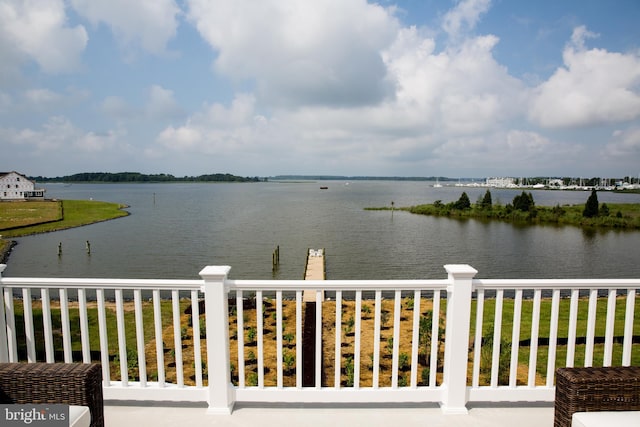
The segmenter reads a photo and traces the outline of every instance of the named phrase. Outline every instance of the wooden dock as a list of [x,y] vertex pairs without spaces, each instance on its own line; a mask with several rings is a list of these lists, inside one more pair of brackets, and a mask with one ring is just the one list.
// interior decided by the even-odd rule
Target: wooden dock
[[[302,345],[302,383],[303,387],[316,387],[319,383],[316,377],[316,350],[318,343],[321,347],[323,345],[317,342],[317,336],[316,331],[318,324],[317,309],[321,309],[321,302],[319,308],[316,307],[317,297],[317,289],[310,289],[303,292],[303,301],[305,306],[304,315]],[[305,280],[325,280],[325,270],[324,249],[309,249],[307,255],[307,260],[304,277]],[[321,296],[321,300],[324,301],[324,289]]]
[[[325,268],[324,249],[308,249],[307,261],[304,280],[325,280]],[[303,302],[316,302],[316,290],[305,290],[303,294]],[[323,291],[322,299],[324,300],[324,293]]]

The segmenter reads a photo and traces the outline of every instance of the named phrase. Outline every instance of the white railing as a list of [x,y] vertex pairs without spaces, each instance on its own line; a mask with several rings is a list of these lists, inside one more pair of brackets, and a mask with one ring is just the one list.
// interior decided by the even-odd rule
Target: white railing
[[[639,280],[497,280],[473,279],[477,271],[468,265],[446,265],[447,280],[336,280],[314,281],[290,280],[230,280],[228,266],[209,266],[201,271],[201,280],[44,279],[0,277],[0,361],[102,361],[105,399],[207,401],[210,413],[229,413],[236,402],[320,402],[324,403],[439,402],[446,413],[465,413],[468,401],[553,401],[555,368],[561,366],[628,365],[640,358],[640,349],[633,337]],[[304,290],[315,289],[315,306],[303,301]],[[302,342],[307,328],[316,331],[309,341]],[[314,343],[316,351],[309,357],[305,350]]]

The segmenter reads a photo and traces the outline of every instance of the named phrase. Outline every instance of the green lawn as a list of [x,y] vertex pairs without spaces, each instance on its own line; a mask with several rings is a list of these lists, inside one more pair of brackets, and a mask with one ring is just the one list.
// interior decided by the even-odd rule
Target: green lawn
[[62,207],[61,202],[47,201],[31,201],[29,202],[4,202],[0,203],[0,231],[11,228],[40,224],[41,223],[62,220]]
[[[513,326],[514,299],[505,299],[503,304],[502,327],[502,348],[500,375],[500,383],[506,383],[509,367]],[[539,345],[537,355],[537,374],[546,378],[549,346],[548,344],[551,313],[551,299],[542,299],[540,309]],[[523,299],[522,306],[518,360],[521,365],[528,366],[529,360],[533,303],[533,299]],[[559,307],[558,340],[555,367],[564,367],[566,363],[568,331],[570,308],[570,299],[561,297]],[[574,366],[584,366],[585,357],[588,314],[588,298],[579,298],[578,308],[575,355]],[[602,366],[604,358],[604,343],[606,320],[607,298],[598,298],[597,303],[595,330],[595,343],[593,353],[593,366]],[[613,355],[612,362],[613,366],[621,366],[622,356],[626,302],[626,297],[617,297],[615,314]],[[489,341],[484,346],[491,347],[492,341],[496,299],[485,299],[483,315],[483,336]],[[635,306],[634,331],[636,335],[640,332],[640,299],[636,298]],[[633,343],[631,364],[640,365],[640,343]],[[481,370],[488,371],[491,359],[489,347],[486,356],[481,358]],[[472,338],[475,332],[476,300],[472,307]]]
[[[53,231],[76,227],[129,215],[122,209],[126,206],[120,204],[97,201],[73,200],[64,200],[60,202],[22,202],[0,203],[0,233],[3,237],[8,238]],[[2,230],[8,227],[14,227],[19,224],[27,226],[18,229]],[[60,204],[62,208],[62,219],[55,222],[60,216]],[[44,223],[45,221],[55,221]],[[30,226],[27,224],[35,224]]]

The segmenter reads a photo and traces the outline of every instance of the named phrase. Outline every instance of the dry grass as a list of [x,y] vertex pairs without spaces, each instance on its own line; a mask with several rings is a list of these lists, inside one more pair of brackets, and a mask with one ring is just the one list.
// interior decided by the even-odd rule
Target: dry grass
[[[322,387],[334,387],[335,332],[339,329],[341,336],[341,387],[353,386],[353,376],[349,377],[347,366],[350,360],[354,360],[355,342],[355,326],[349,327],[350,319],[356,317],[354,301],[342,301],[341,325],[335,326],[335,301],[325,301],[322,306],[323,329],[322,334],[323,370]],[[375,301],[362,300],[360,354],[360,387],[371,387],[373,382],[374,324]],[[263,305],[263,332],[264,386],[277,386],[277,338],[276,333],[275,300],[264,299]],[[381,309],[383,321],[381,325],[380,342],[379,387],[389,387],[392,383],[392,347],[394,308],[394,300],[383,300]],[[243,309],[244,330],[241,335],[244,341],[245,385],[257,385],[258,358],[257,333],[253,336],[251,330],[257,331],[256,308]],[[290,387],[296,386],[296,339],[295,334],[296,302],[289,300],[283,300],[283,353],[295,358],[289,369],[283,364],[283,386]],[[409,363],[400,366],[398,373],[398,385],[403,386],[410,384],[411,354],[413,327],[413,309],[409,299],[405,298],[401,302],[399,354],[405,354]],[[195,385],[193,333],[189,314],[182,314],[181,319],[184,379],[185,385]],[[173,325],[164,328],[163,333],[166,381],[176,383],[176,376]],[[232,308],[230,318],[230,355],[232,382],[238,384],[238,339],[236,310]],[[420,347],[417,372],[418,386],[428,386],[430,348],[428,344]],[[155,339],[146,344],[147,371],[151,380],[157,380],[156,352]],[[528,367],[522,363],[517,369],[517,384],[522,385],[527,383]],[[421,316],[427,316],[432,310],[432,300],[422,299],[420,308]],[[206,382],[206,340],[201,338],[202,361],[205,371],[204,377]],[[441,336],[438,351],[438,362],[443,359],[444,343]],[[441,362],[437,366],[436,385],[442,382]],[[490,380],[484,373],[479,380],[481,384],[488,385]],[[440,328],[444,328],[444,310],[440,309]],[[536,385],[544,384],[544,379],[537,374]],[[470,382],[472,366],[470,362],[468,378]],[[294,335],[289,342],[286,338],[287,334]],[[204,325],[204,314],[200,323]],[[302,304],[303,316],[305,308]]]

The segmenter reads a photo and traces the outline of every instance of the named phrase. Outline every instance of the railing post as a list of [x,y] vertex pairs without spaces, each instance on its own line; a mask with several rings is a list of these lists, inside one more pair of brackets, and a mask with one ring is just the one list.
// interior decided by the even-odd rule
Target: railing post
[[[0,362],[9,362],[8,345],[7,330],[5,308],[4,293],[4,289],[0,284]],[[2,272],[6,269],[6,264],[0,264],[0,279],[2,276]]]
[[206,329],[207,365],[208,373],[209,404],[208,413],[227,415],[231,413],[235,402],[235,393],[231,383],[230,368],[228,318],[228,289],[226,285],[227,276],[231,268],[230,266],[207,266],[199,273],[204,281]]
[[472,279],[478,271],[466,264],[450,264],[443,266],[448,273],[448,279],[450,283],[447,288],[446,328],[443,379],[443,391],[441,409],[445,414],[465,414],[469,412],[466,407],[467,399],[467,377],[472,289]]

